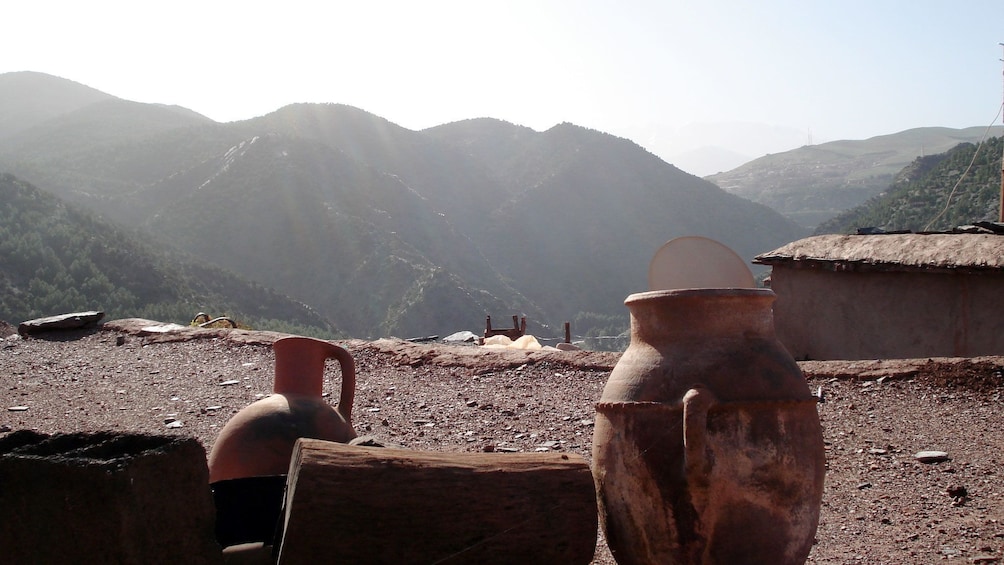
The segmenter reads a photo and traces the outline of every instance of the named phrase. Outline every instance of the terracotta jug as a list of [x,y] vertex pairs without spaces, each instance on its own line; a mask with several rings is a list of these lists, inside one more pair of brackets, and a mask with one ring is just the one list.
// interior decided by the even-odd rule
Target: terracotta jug
[[[238,478],[287,474],[295,441],[302,437],[346,443],[357,436],[351,425],[351,412],[355,387],[355,363],[347,349],[323,340],[304,337],[285,337],[274,342],[275,368],[274,394],[253,403],[234,415],[221,431],[209,455],[210,483]],[[332,408],[322,396],[325,361],[330,358],[336,359],[341,366],[342,384],[338,405]]]
[[815,401],[797,364],[775,337],[771,307],[776,295],[768,289],[667,289],[630,295],[625,302],[631,313],[631,343],[613,369],[597,407],[593,449],[593,469],[602,526],[617,563],[757,563],[788,564],[805,563],[818,525],[825,466],[823,439]]

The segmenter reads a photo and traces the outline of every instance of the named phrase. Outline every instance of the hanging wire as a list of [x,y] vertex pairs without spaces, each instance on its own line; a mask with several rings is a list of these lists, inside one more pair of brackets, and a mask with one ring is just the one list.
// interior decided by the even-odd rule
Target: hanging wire
[[[953,196],[964,179],[972,167],[991,129],[1001,115],[1004,110],[1004,94],[1002,94],[1002,102],[998,107],[997,113],[991,122],[987,127],[975,151],[972,159],[967,167],[959,178],[948,197],[945,205],[941,212],[937,215],[924,227],[923,231],[928,231],[931,225],[933,224],[945,214],[949,208]],[[1002,163],[1002,174],[1004,174],[1004,163]],[[1001,43],[1002,48],[1004,48],[1004,43]],[[1004,193],[1001,197],[1004,198]],[[1004,202],[1001,206],[1004,207]]]
[[924,227],[923,231],[927,231],[932,225],[946,213],[950,206],[952,198],[962,182],[966,177],[973,165],[989,133],[1004,109],[1004,102],[998,108],[997,114],[985,131],[968,166],[963,172],[955,184],[949,195],[945,205],[941,212],[936,216]]

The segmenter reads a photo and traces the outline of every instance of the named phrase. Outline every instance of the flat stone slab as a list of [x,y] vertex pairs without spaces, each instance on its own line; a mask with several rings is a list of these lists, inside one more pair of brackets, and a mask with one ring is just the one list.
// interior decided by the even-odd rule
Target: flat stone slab
[[104,316],[104,312],[94,311],[70,313],[35,319],[21,322],[18,327],[18,333],[23,336],[36,334],[51,331],[74,329],[78,329],[96,325]]
[[935,463],[947,461],[951,458],[947,452],[931,450],[924,450],[926,451],[921,451],[915,454],[914,457],[917,461],[924,463]]

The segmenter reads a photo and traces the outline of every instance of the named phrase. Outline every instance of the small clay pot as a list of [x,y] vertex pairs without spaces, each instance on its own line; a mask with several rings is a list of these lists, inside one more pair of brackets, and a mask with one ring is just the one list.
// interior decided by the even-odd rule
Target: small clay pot
[[[355,364],[348,350],[327,341],[304,337],[288,337],[277,340],[273,345],[276,356],[274,394],[255,402],[238,412],[222,429],[209,455],[210,482],[258,476],[287,475],[294,444],[298,438],[311,438],[346,443],[357,436],[351,425],[351,412],[355,387]],[[338,405],[333,408],[322,396],[325,361],[330,358],[336,359],[341,366],[342,384]]]

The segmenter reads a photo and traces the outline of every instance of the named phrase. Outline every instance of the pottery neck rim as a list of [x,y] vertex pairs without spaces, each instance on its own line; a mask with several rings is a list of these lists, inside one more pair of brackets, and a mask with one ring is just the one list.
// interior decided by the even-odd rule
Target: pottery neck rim
[[714,337],[753,337],[774,338],[772,306],[776,296],[771,289],[737,288],[704,288],[664,290],[632,294],[624,301],[631,314],[631,333],[632,343],[667,343],[682,340],[706,339]]

